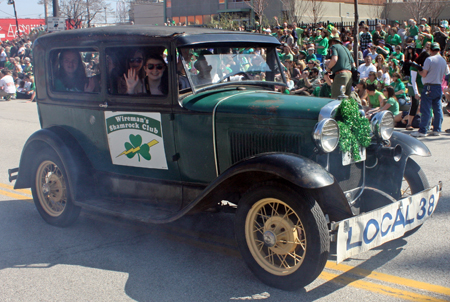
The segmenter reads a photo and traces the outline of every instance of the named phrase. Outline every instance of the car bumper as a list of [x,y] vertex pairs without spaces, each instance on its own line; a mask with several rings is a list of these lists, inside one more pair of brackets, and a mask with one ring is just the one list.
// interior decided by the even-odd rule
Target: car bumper
[[439,199],[442,188],[441,181],[438,185],[388,205],[366,213],[347,219],[340,221],[333,225],[332,229],[337,231],[337,264],[348,258],[369,250],[392,240],[402,237],[405,233],[418,227],[426,221],[434,212]]

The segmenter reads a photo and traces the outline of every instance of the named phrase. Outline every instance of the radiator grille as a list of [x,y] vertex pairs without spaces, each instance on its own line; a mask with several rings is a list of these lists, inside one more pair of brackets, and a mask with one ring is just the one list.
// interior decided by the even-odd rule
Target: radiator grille
[[270,133],[261,133],[250,131],[234,131],[229,134],[230,140],[232,163],[233,164],[245,158],[267,152],[283,152],[300,154],[300,146],[301,138],[299,134],[279,133],[272,134]]

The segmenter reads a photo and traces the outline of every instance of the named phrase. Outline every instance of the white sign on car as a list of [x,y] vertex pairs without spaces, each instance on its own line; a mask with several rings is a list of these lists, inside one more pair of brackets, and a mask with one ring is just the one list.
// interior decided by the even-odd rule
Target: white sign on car
[[439,199],[439,186],[435,186],[414,195],[408,197],[386,206],[361,215],[338,222],[337,249],[337,264],[350,257],[369,250],[391,240],[399,238],[403,236],[405,232],[412,230],[420,225],[433,214]]
[[106,131],[110,150],[111,160],[114,165],[118,165],[167,170],[168,169],[165,152],[161,122],[161,113],[133,112],[105,112]]

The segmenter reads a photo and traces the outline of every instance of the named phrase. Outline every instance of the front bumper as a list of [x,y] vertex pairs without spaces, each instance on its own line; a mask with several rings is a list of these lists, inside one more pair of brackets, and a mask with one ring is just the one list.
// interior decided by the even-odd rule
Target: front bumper
[[380,208],[354,217],[337,222],[332,225],[332,231],[337,231],[337,264],[348,258],[381,245],[387,242],[401,237],[407,232],[418,227],[433,214],[439,199],[442,188],[442,181],[439,184],[433,187]]

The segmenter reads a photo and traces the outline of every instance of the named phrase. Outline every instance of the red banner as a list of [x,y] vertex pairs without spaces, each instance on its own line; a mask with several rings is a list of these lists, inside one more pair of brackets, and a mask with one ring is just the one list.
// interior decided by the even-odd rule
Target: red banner
[[[10,19],[0,19],[0,41],[10,40],[14,39],[17,35],[16,20],[12,18]],[[20,34],[29,34],[32,29],[40,26],[45,25],[45,19],[18,19],[19,30]]]

